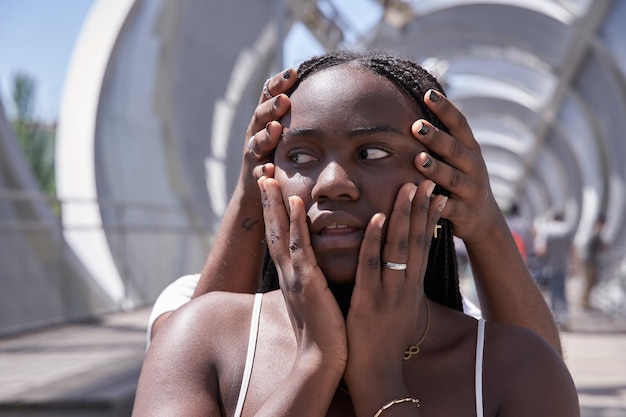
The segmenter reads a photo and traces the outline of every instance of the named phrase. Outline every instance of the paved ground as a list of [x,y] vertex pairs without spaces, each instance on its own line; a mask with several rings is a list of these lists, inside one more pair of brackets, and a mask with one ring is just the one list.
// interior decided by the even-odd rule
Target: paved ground
[[[0,340],[0,416],[33,416],[42,417],[71,416],[91,417],[129,416],[145,346],[145,325],[149,312],[148,308],[133,312],[108,316],[98,322],[60,326]],[[573,310],[570,329],[562,334],[566,360],[578,387],[583,417],[626,417],[626,323],[617,322],[600,313]]]
[[97,322],[59,326],[8,338],[0,339],[0,416],[76,416],[87,417],[130,416],[138,376],[146,345],[145,330],[150,309],[142,309],[129,313],[123,313],[106,316]]
[[582,417],[626,417],[626,323],[612,319],[598,312],[584,312],[574,310],[569,330],[562,333],[562,341],[565,360],[573,376],[578,390]]

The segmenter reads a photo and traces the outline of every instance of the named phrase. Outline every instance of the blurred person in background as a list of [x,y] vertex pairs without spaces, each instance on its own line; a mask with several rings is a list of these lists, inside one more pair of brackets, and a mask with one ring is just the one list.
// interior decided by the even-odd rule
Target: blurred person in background
[[591,309],[591,293],[598,282],[600,277],[601,259],[602,252],[606,250],[608,246],[603,240],[602,235],[606,219],[604,213],[600,213],[596,219],[591,236],[585,248],[583,256],[583,269],[584,283],[581,300],[581,306],[585,309]]
[[566,285],[570,256],[573,242],[574,234],[566,221],[562,212],[556,212],[551,220],[541,222],[536,227],[536,235],[534,245],[534,250],[542,263],[541,276],[549,286],[550,292],[550,305],[556,321],[561,328],[567,328],[569,317],[569,308],[566,293]]

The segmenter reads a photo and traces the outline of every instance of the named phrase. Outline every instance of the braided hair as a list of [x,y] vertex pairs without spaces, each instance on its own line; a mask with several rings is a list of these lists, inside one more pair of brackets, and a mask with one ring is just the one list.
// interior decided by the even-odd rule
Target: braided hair
[[[443,87],[431,74],[415,62],[389,54],[373,51],[342,51],[329,52],[312,58],[302,63],[298,69],[298,79],[295,84],[286,94],[290,95],[295,91],[303,80],[316,73],[328,68],[341,65],[348,65],[372,71],[386,78],[414,99],[425,119],[441,130],[447,131],[444,125],[424,103],[423,97],[430,88],[445,94]],[[452,308],[462,311],[462,299],[459,288],[457,261],[453,238],[452,224],[443,218],[440,222],[441,227],[438,231],[438,238],[432,240],[424,283],[425,294],[434,301]],[[267,250],[265,258],[260,291],[266,291],[278,288],[278,274]],[[442,188],[436,187],[435,193],[447,193]]]

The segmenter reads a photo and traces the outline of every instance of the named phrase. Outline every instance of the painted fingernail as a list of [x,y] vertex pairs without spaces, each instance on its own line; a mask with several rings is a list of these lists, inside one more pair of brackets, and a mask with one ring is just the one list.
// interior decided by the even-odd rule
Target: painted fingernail
[[287,80],[288,79],[289,79],[291,74],[290,69],[286,69],[282,75],[283,79]]
[[274,100],[273,105],[272,105],[275,110],[277,110],[279,107],[279,100],[277,96]]
[[426,156],[426,160],[422,163],[422,167],[424,168],[428,168],[432,165],[432,161],[430,157],[428,156]]
[[431,181],[431,183],[428,187],[427,192],[426,190],[427,197],[431,197],[434,190],[436,186],[436,184],[435,183]]
[[439,101],[440,99],[439,95],[434,91],[436,90],[431,90],[429,96],[430,101],[435,103]]
[[429,130],[428,126],[426,125],[422,122],[420,122],[421,124],[421,126],[419,130],[418,129],[418,134],[423,136],[427,134],[428,134]]

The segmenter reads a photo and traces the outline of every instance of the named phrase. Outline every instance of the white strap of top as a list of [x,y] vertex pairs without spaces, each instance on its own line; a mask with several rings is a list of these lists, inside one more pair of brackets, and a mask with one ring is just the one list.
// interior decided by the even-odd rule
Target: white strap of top
[[483,392],[482,388],[483,384],[483,358],[484,344],[485,322],[484,318],[478,321],[477,345],[476,349],[475,374],[475,379],[476,413],[477,417],[483,417],[484,413],[483,408]]
[[260,315],[261,302],[263,293],[256,293],[255,295],[251,321],[248,347],[244,371],[239,395],[234,417],[240,417],[242,412],[243,407],[249,384],[256,347]]

